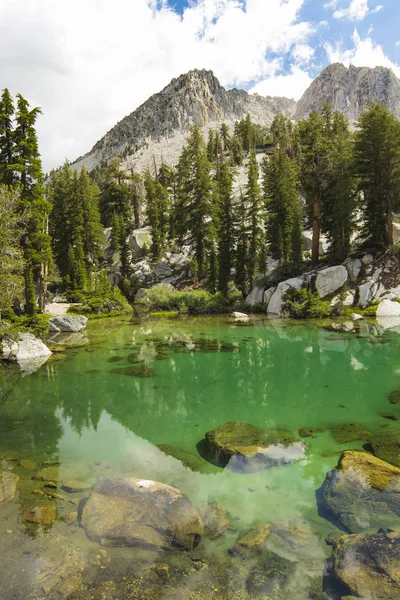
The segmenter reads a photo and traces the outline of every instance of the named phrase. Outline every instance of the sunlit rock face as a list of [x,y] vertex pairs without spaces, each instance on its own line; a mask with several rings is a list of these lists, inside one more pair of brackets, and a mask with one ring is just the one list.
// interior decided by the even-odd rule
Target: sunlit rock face
[[320,511],[323,515],[331,519],[346,532],[355,533],[366,531],[375,531],[380,528],[400,528],[400,469],[366,452],[352,451],[346,451],[341,455],[338,465],[328,473],[326,479],[318,493]]
[[342,112],[351,122],[355,122],[363,111],[368,108],[371,102],[380,102],[398,117],[400,116],[400,81],[390,69],[383,67],[376,67],[372,69],[367,67],[356,67],[352,65],[348,68],[340,63],[335,63],[328,66],[315,80],[306,91],[297,104],[295,115],[296,120],[308,117],[312,110],[321,111],[325,102],[330,102],[335,110]]
[[[152,154],[159,155],[158,149],[162,144],[162,154],[165,161],[171,163],[175,162],[180,153],[188,128],[195,123],[202,127],[215,126],[224,122],[231,124],[245,117],[249,113],[255,122],[265,125],[269,125],[277,114],[282,113],[290,117],[294,115],[295,101],[285,98],[276,98],[254,95],[238,89],[225,90],[211,71],[205,70],[193,70],[174,79],[161,92],[154,95],[132,113],[124,118],[101,139],[95,145],[90,152],[76,162],[76,167],[85,166],[90,169],[103,161],[119,154],[128,148],[132,148],[135,166],[139,165],[143,156],[148,156],[150,161]],[[149,148],[142,148],[144,144],[152,146],[148,153]],[[182,134],[175,141],[171,139]],[[167,142],[164,148],[163,139]]]

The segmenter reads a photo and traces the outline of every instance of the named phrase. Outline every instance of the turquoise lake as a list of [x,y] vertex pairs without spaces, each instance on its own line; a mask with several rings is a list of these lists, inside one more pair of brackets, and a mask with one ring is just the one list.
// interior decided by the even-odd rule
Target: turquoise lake
[[[19,476],[15,499],[0,508],[0,573],[0,598],[10,600],[62,597],[81,599],[111,600],[119,598],[197,600],[268,598],[277,599],[340,598],[340,592],[326,575],[325,562],[332,550],[326,539],[342,533],[318,512],[316,492],[344,449],[361,449],[366,441],[336,442],[331,427],[349,423],[357,424],[372,432],[399,431],[400,405],[389,405],[388,394],[400,387],[400,332],[384,331],[363,322],[358,330],[346,334],[333,331],[317,322],[257,319],[252,326],[234,326],[227,317],[188,317],[131,322],[127,319],[92,322],[83,334],[59,336],[49,342],[57,352],[35,372],[24,376],[16,366],[0,366],[0,455],[2,468]],[[205,537],[193,552],[156,552],[134,548],[105,548],[89,539],[71,515],[94,483],[104,477],[135,477],[167,483],[184,492],[198,510],[210,502],[221,504],[229,512],[230,528],[214,541]],[[304,457],[291,463],[244,474],[217,467],[204,460],[196,449],[206,433],[231,420],[253,424],[261,430],[286,430],[308,445]],[[299,528],[308,540],[302,547],[289,550],[278,536],[271,536],[270,550],[297,563],[294,580],[262,593],[249,583],[249,574],[256,564],[228,552],[239,536],[261,523],[277,523],[287,528]],[[37,504],[56,507],[56,518],[48,527],[25,522],[24,512]],[[46,465],[54,469],[54,486],[40,494],[45,482],[36,477]],[[82,490],[70,493],[61,487],[69,479],[82,483]],[[323,429],[313,437],[300,437],[300,428]],[[132,366],[141,375],[146,367],[148,377],[132,376]],[[159,447],[169,445],[168,454]],[[50,574],[56,573],[54,586]]]

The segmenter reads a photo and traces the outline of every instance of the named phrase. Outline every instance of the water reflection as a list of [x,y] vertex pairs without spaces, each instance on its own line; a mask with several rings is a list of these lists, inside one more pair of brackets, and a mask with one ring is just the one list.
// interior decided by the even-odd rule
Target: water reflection
[[[256,594],[277,594],[278,585],[283,598],[306,598],[316,576],[321,594],[324,560],[332,552],[325,539],[338,533],[334,524],[318,514],[314,494],[345,448],[362,448],[366,439],[340,443],[333,437],[332,426],[353,422],[376,434],[386,422],[381,415],[388,406],[388,393],[400,387],[397,333],[367,330],[365,325],[350,334],[313,327],[266,322],[248,329],[201,321],[111,327],[103,344],[101,331],[81,344],[57,338],[67,358],[48,364],[24,380],[12,370],[2,374],[0,409],[0,456],[10,461],[1,465],[20,478],[15,499],[0,508],[0,532],[5,541],[0,569],[11,576],[2,585],[7,597],[26,598],[32,586],[51,597],[69,580],[78,598],[133,597],[145,588],[149,598],[211,597],[216,588],[221,598],[246,598]],[[105,548],[90,540],[78,523],[78,506],[98,479],[126,477],[157,481],[181,489],[208,523],[207,506],[221,505],[229,518],[229,526],[216,539],[206,535],[194,553],[150,553],[141,549]],[[308,448],[295,462],[246,474],[233,472],[202,458],[195,448],[205,434],[231,420],[254,424],[261,432],[284,430]],[[258,551],[228,552],[261,523],[268,532]],[[149,365],[156,374],[150,379],[111,372],[114,368]],[[51,513],[35,511],[42,506],[56,508],[56,520]],[[301,441],[299,428],[310,429],[310,436]],[[23,581],[16,581],[15,573],[25,568]],[[388,431],[398,432],[397,422],[392,421]],[[82,578],[90,587],[79,588]],[[398,406],[390,407],[396,417]]]

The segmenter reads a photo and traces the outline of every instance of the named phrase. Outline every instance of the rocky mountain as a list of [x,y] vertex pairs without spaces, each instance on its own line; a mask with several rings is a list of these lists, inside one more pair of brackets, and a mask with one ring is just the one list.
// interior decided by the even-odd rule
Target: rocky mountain
[[390,69],[383,67],[370,68],[351,66],[347,68],[342,64],[336,63],[328,66],[313,82],[296,105],[295,120],[307,117],[312,110],[320,111],[325,101],[329,101],[335,110],[339,110],[352,122],[356,121],[360,114],[368,107],[371,102],[379,102],[383,104],[398,117],[400,117],[400,81]]
[[[295,102],[286,98],[275,98],[249,94],[245,91],[236,89],[225,90],[211,71],[203,70],[193,70],[175,79],[159,93],[154,95],[132,113],[124,118],[96,143],[90,152],[76,162],[77,167],[84,165],[89,170],[101,162],[130,149],[135,158],[134,163],[137,168],[137,161],[144,164],[147,159],[151,160],[154,153],[158,156],[164,155],[172,164],[180,153],[189,126],[195,122],[206,129],[221,123],[233,124],[235,120],[239,120],[249,113],[255,122],[266,125],[270,124],[275,116],[280,112],[292,118],[296,106]],[[145,151],[150,144],[155,146],[150,153]]]
[[76,161],[75,167],[85,166],[88,170],[115,156],[125,155],[123,166],[127,169],[141,170],[154,161],[158,164],[163,160],[173,165],[177,161],[191,124],[198,123],[206,136],[209,127],[216,127],[225,121],[229,126],[249,113],[254,121],[268,126],[277,114],[282,113],[295,120],[305,117],[313,110],[320,110],[326,100],[336,109],[341,110],[353,123],[372,100],[380,102],[400,118],[400,81],[390,69],[383,67],[370,68],[346,67],[338,62],[328,66],[310,86],[298,102],[282,97],[264,97],[237,89],[225,90],[211,70],[193,70],[173,80],[161,92],[154,95],[132,113],[121,120],[85,155]]

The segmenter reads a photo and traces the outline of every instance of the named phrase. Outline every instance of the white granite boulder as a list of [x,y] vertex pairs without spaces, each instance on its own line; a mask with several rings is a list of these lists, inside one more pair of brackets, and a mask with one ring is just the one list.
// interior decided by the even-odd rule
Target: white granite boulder
[[49,330],[50,333],[63,332],[77,332],[81,331],[86,327],[87,321],[87,317],[80,315],[64,315],[62,316],[55,317],[49,320],[50,325]]
[[348,278],[348,272],[345,266],[341,265],[325,268],[318,273],[315,282],[315,287],[321,299],[333,293],[342,287],[346,282]]
[[290,288],[288,287],[293,287],[300,290],[303,284],[303,279],[299,278],[292,278],[280,283],[279,283],[269,302],[267,312],[271,314],[276,314],[280,315],[282,311],[283,303],[283,294]]

